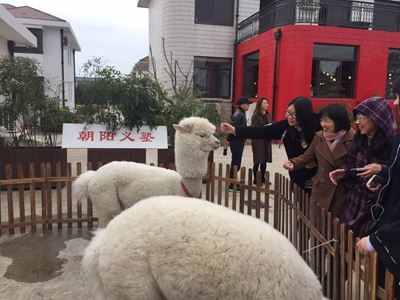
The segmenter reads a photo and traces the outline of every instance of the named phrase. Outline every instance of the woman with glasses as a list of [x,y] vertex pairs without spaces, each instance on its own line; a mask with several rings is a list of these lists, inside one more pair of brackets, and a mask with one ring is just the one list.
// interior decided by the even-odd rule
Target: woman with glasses
[[332,183],[329,178],[329,172],[344,165],[353,140],[354,132],[350,126],[350,121],[348,113],[345,107],[339,104],[331,104],[322,108],[320,112],[320,123],[323,130],[316,133],[310,147],[301,155],[285,162],[283,167],[289,171],[301,168],[311,162],[317,162],[317,174],[312,178],[313,184],[311,198],[327,211],[331,212],[333,217],[339,216],[342,212],[345,206],[345,199],[347,192],[346,187],[342,184],[337,186]]
[[[237,137],[255,139],[273,139],[280,140],[280,143],[284,145],[286,153],[289,159],[303,154],[310,144],[316,131],[321,129],[318,116],[313,111],[311,101],[305,97],[296,97],[290,102],[286,112],[286,119],[279,121],[268,126],[233,126],[228,123],[222,123],[219,130],[223,133],[236,135]],[[291,181],[310,194],[312,185],[311,178],[316,174],[316,165],[313,163],[300,169],[289,171]]]
[[346,199],[346,206],[343,212],[339,217],[340,221],[353,230],[355,235],[358,236],[362,225],[370,216],[370,208],[376,202],[377,192],[371,191],[367,188],[366,184],[372,175],[376,174],[386,167],[388,163],[392,146],[392,139],[395,133],[397,127],[392,109],[388,101],[379,97],[372,97],[363,101],[354,108],[353,113],[357,127],[357,131],[354,136],[353,145],[349,153],[346,163],[343,167],[331,172],[329,175],[333,183],[337,184],[340,180],[347,179],[348,183],[351,188],[348,193]]

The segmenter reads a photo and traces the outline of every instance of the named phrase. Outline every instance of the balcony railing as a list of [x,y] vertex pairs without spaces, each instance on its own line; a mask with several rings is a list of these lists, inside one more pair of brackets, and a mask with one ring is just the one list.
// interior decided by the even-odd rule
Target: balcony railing
[[381,1],[377,2],[333,0],[277,0],[265,7],[260,11],[241,22],[238,26],[238,42],[242,41],[263,32],[275,27],[285,25],[303,24],[314,25],[331,26],[355,28],[380,30],[396,32],[400,32],[400,3],[392,1]]

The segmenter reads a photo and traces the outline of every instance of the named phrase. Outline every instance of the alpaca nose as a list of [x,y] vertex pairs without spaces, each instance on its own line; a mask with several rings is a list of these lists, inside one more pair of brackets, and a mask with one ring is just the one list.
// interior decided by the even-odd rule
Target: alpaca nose
[[215,148],[217,149],[220,145],[220,141],[217,139],[214,143]]

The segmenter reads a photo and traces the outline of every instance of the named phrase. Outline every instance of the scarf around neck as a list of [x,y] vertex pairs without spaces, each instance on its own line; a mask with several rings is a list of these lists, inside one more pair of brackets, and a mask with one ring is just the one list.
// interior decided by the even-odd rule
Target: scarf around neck
[[340,131],[333,133],[329,133],[323,132],[323,136],[331,152],[333,152],[336,146],[345,135],[348,132],[345,130],[340,130]]

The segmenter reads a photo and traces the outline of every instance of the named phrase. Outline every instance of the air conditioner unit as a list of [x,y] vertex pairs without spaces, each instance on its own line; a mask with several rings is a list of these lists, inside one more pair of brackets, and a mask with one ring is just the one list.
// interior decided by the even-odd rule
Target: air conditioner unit
[[64,36],[63,39],[63,46],[69,46],[68,39],[68,37]]

